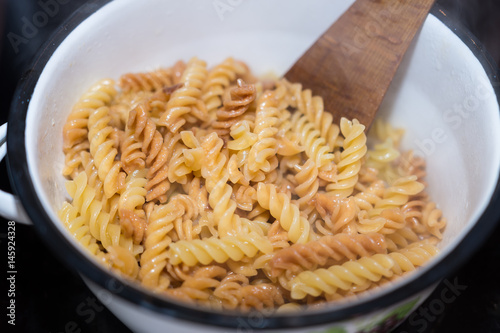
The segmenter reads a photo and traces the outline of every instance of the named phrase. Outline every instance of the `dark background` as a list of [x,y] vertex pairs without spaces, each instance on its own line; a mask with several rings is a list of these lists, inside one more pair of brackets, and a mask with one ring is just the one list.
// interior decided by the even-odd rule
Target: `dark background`
[[[6,244],[7,222],[0,218],[0,252],[2,272],[0,332],[63,332],[67,330],[77,332],[130,332],[112,314],[99,303],[83,283],[78,275],[64,267],[61,263],[46,247],[31,227],[16,224],[16,327],[6,325],[7,289],[5,273],[7,269],[7,251]],[[440,292],[448,287],[442,282],[433,294],[415,313],[412,321],[407,320],[395,332],[500,332],[500,272],[496,268],[500,262],[500,226],[495,231],[477,254],[457,272],[450,275],[445,281],[464,286],[452,301],[444,302]],[[58,8],[42,27],[30,38],[14,43],[5,37],[11,32],[21,36],[24,21],[43,9],[38,0],[0,0],[0,125],[7,121],[9,107],[17,81],[28,68],[32,57],[40,46],[60,23],[86,1],[80,0],[59,0]],[[500,0],[439,0],[439,4],[445,9],[449,17],[454,17],[475,34],[498,64],[500,60]],[[0,188],[10,191],[5,163],[0,164]],[[79,314],[76,309],[96,301],[92,313]],[[46,3],[56,0],[41,0]]]

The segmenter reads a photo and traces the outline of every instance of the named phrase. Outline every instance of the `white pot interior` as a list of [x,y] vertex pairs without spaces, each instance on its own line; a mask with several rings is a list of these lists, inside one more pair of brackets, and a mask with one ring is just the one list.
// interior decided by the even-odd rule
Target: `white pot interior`
[[[176,1],[150,0],[144,1],[122,0],[112,2],[88,18],[69,35],[57,49],[47,64],[37,84],[28,109],[26,132],[26,147],[30,173],[38,195],[55,224],[71,239],[64,227],[58,220],[56,213],[67,196],[61,171],[65,162],[62,147],[62,127],[74,103],[94,82],[107,77],[117,79],[123,73],[151,70],[164,66],[169,66],[179,59],[187,60],[193,56],[206,60],[210,66],[231,55],[248,63],[254,72],[261,74],[272,71],[280,76],[332,22],[345,11],[353,1],[264,1]],[[493,90],[485,72],[473,54],[454,33],[431,14],[403,63],[380,112],[380,116],[406,129],[404,148],[413,148],[427,158],[429,193],[443,211],[449,221],[441,245],[443,255],[452,249],[467,233],[477,220],[489,202],[499,175],[500,155],[500,130],[499,107]],[[217,7],[220,2],[226,6]]]

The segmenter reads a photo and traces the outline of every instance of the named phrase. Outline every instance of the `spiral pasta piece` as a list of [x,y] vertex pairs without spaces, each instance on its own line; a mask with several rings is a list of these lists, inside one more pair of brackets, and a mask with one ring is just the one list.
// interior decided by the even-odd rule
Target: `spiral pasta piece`
[[416,269],[416,267],[424,265],[428,261],[440,251],[434,245],[426,243],[418,245],[399,250],[399,251],[387,254],[393,259],[394,263],[392,270],[395,274],[400,275],[406,272],[412,271]]
[[109,263],[112,268],[133,279],[137,277],[139,271],[139,267],[136,259],[135,258],[134,254],[127,249],[123,247],[114,245],[107,248],[107,258]]
[[386,252],[386,246],[384,237],[377,233],[362,235],[352,235],[340,233],[335,235],[324,236],[315,241],[304,244],[295,244],[290,247],[279,251],[275,254],[270,262],[272,272],[272,276],[279,276],[285,271],[296,273],[306,270],[312,270],[320,266],[325,266],[330,259],[339,262],[342,260],[354,260],[360,257],[365,257],[377,253],[382,253]]
[[323,293],[331,295],[336,293],[338,289],[343,290],[348,290],[352,288],[362,286],[378,281],[383,277],[390,277],[395,273],[391,270],[395,264],[394,260],[390,256],[382,254],[376,254],[369,257],[363,257],[354,261],[348,261],[341,265],[335,265],[325,269],[321,268],[314,271],[304,271],[291,280],[289,284],[291,292],[292,299],[302,299],[307,295],[318,296]]
[[144,244],[145,250],[141,257],[141,269],[139,275],[140,279],[144,285],[155,288],[160,287],[164,289],[169,286],[170,281],[164,273],[164,269],[167,265],[168,253],[168,248],[172,241],[168,235],[170,231],[174,229],[174,224],[176,220],[183,220],[183,216],[188,219],[196,215],[196,210],[190,201],[192,199],[184,195],[176,195],[169,203],[155,206],[151,214],[145,236]]
[[156,101],[165,102],[167,98],[164,93],[160,93],[140,104],[130,111],[127,126],[127,134],[134,139],[127,148],[123,147],[122,159],[126,170],[129,174],[134,170],[143,167],[149,167],[147,175],[148,183],[144,186],[148,192],[146,196],[146,201],[151,201],[156,200],[160,202],[165,202],[167,198],[163,195],[170,187],[170,183],[167,178],[168,176],[169,160],[172,154],[172,146],[166,145],[162,134],[157,130],[155,122],[147,115]]
[[411,228],[407,227],[399,229],[392,233],[385,235],[385,239],[387,244],[387,249],[392,252],[392,251],[396,251],[399,249],[406,248],[411,244],[419,241],[420,239],[418,234],[414,232]]
[[163,68],[154,71],[135,73],[128,73],[121,76],[119,80],[119,85],[122,90],[126,93],[131,92],[146,91],[150,91],[152,92],[161,90],[165,87],[171,86],[173,83],[173,76],[174,74],[171,68]]
[[206,265],[214,261],[218,263],[223,263],[230,259],[238,261],[245,257],[254,257],[259,251],[263,253],[268,253],[272,251],[272,246],[269,241],[253,231],[247,234],[240,234],[236,236],[226,236],[219,238],[210,238],[201,240],[183,241],[179,241],[171,245],[168,253],[170,262],[174,265],[180,264],[181,262],[189,266],[193,266],[198,263]]
[[88,122],[88,138],[90,145],[89,149],[98,172],[99,177],[103,183],[104,187],[104,192],[107,198],[109,198],[119,191],[123,185],[123,181],[126,175],[121,170],[122,166],[121,162],[115,160],[118,153],[115,141],[112,136],[114,130],[109,124],[110,119],[108,107],[100,107],[90,114]]
[[223,308],[231,309],[235,309],[240,306],[243,297],[242,292],[242,287],[248,285],[249,281],[247,277],[239,273],[233,274],[232,273],[227,276],[223,278],[218,286],[214,290],[213,294],[221,303]]
[[418,181],[422,182],[426,175],[426,162],[423,157],[415,156],[413,151],[411,150],[402,154],[400,158],[400,164],[398,168],[400,174],[405,175],[415,175]]
[[214,289],[220,285],[220,281],[227,273],[225,269],[218,266],[212,265],[210,266],[203,267],[196,269],[192,276],[187,277],[180,287],[172,289],[166,289],[164,292],[168,295],[183,301],[192,303],[195,301],[202,304],[208,304],[209,299],[213,294]]
[[335,294],[338,289],[347,290],[354,286],[362,286],[368,283],[379,281],[382,277],[391,278],[394,274],[401,275],[406,272],[414,271],[416,267],[421,266],[438,253],[438,249],[434,246],[429,244],[423,244],[420,246],[416,246],[387,254],[376,254],[370,257],[363,257],[355,261],[349,261],[341,265],[333,266],[327,269],[319,269],[313,272],[310,271],[302,272],[290,282],[292,298],[299,299],[303,298],[308,294],[313,295],[318,295],[323,292],[327,294]]
[[290,107],[295,108],[297,107],[295,97],[295,91],[301,88],[300,85],[291,83],[285,79],[282,79],[274,81],[274,80],[267,84],[267,88],[263,85],[267,83],[265,82],[262,83],[262,94],[267,90],[271,90],[277,103],[278,110],[283,111]]
[[[366,188],[377,182],[381,182],[383,185],[384,183],[379,177],[378,172],[375,168],[367,167],[363,165],[359,172],[358,184],[357,185],[355,189],[361,192],[366,190]],[[385,187],[385,185],[381,187]]]
[[418,182],[416,176],[408,176],[406,177],[402,177],[396,180],[391,187],[387,188],[384,192],[383,198],[376,203],[373,209],[369,211],[369,216],[373,216],[378,215],[385,209],[395,208],[399,208],[404,205],[408,202],[410,196],[415,195],[419,193],[424,189],[424,185]]
[[342,118],[340,124],[341,131],[345,138],[343,142],[343,147],[344,149],[341,154],[341,159],[337,166],[338,172],[337,181],[327,185],[326,190],[331,195],[337,196],[344,198],[352,194],[354,188],[358,180],[358,176],[361,166],[361,160],[367,152],[366,140],[366,136],[364,132],[365,126],[361,124],[356,120],[350,121],[345,118]]
[[405,131],[400,128],[395,128],[389,123],[381,119],[375,119],[370,129],[370,135],[372,134],[379,140],[383,142],[389,139],[389,140],[393,142],[395,147],[399,147],[400,141],[401,141]]
[[237,86],[230,88],[223,101],[223,108],[216,110],[216,121],[213,122],[212,126],[221,137],[227,137],[232,126],[238,122],[244,120],[244,115],[247,111],[256,97],[256,93],[255,86],[251,84],[249,85],[245,84],[240,78],[237,82]]
[[426,206],[426,201],[420,200],[410,200],[401,207],[401,211],[405,214],[405,220],[408,226],[417,233],[424,234],[427,230],[426,226],[423,224],[422,220],[424,207]]
[[270,262],[279,250],[289,248],[290,246],[288,234],[281,226],[279,221],[275,220],[267,233],[267,237],[271,243],[273,247],[273,253],[263,254],[255,258],[253,264],[253,268],[258,269],[262,269],[266,276],[271,278],[273,275],[271,271],[272,267],[271,268]]
[[[180,141],[182,136],[179,133],[175,134],[168,132],[163,139],[163,145],[149,170],[147,175],[148,181],[145,187],[148,192],[146,199],[148,201],[154,200],[163,203],[168,199],[167,193],[172,190],[169,176],[173,177],[178,173],[170,170],[171,166],[171,162],[174,154],[177,150],[176,163],[184,167],[184,159],[179,160],[179,155],[185,147]],[[181,173],[178,177],[184,181],[184,174]]]
[[120,226],[112,223],[110,214],[103,209],[104,205],[102,201],[96,199],[96,192],[94,188],[87,185],[87,175],[82,172],[72,181],[66,182],[66,187],[69,194],[73,199],[73,205],[88,224],[90,233],[95,239],[101,242],[104,248],[106,248],[112,245],[119,245],[121,231]]
[[203,183],[201,177],[193,177],[189,183],[184,186],[187,188],[185,191],[190,197],[194,199],[198,207],[198,212],[203,213],[209,209],[208,196],[208,192],[205,185]]
[[[255,182],[271,182],[277,179],[277,174],[276,169],[279,163],[277,156],[271,156],[265,159],[264,163],[267,171],[265,172],[256,167],[256,171],[252,171],[249,166],[249,156],[259,139],[258,134],[251,132],[255,122],[245,119],[233,125],[230,133],[233,140],[229,140],[227,144],[229,151],[231,155],[228,164],[228,171],[231,182],[235,184],[239,183],[243,185],[249,185],[250,181]],[[255,161],[260,154],[258,149],[254,149],[252,157]]]
[[373,149],[367,151],[367,163],[366,161],[368,167],[373,167],[379,170],[383,170],[390,163],[397,159],[400,155],[399,151],[395,148],[394,144],[391,139],[387,139],[387,140],[379,144],[375,145]]
[[160,157],[162,153],[163,143],[163,135],[157,130],[155,122],[148,116],[154,102],[157,101],[165,102],[167,98],[164,93],[154,95],[154,98],[150,98],[136,106],[135,108],[130,111],[127,124],[127,128],[130,132],[130,134],[134,134],[142,145],[141,149],[146,156],[145,161],[147,167],[152,169],[153,175],[163,164],[163,160],[157,161],[158,157]]
[[300,167],[299,172],[295,176],[295,180],[298,184],[295,188],[295,193],[300,197],[297,201],[299,208],[303,209],[311,205],[311,200],[315,197],[319,187],[318,170],[313,160],[309,158],[304,165]]
[[269,210],[264,208],[258,204],[258,201],[257,203],[253,208],[247,215],[248,218],[253,220],[254,221],[268,221],[270,217],[270,215]]
[[[243,75],[247,70],[242,64],[237,62],[232,58],[227,58],[208,72],[207,79],[202,90],[202,99],[206,105],[208,114],[212,114],[222,105],[222,96],[224,95],[225,89],[229,87],[231,83],[235,81],[237,77]],[[220,115],[216,117],[220,120]]]
[[322,98],[318,96],[312,96],[312,93],[310,89],[302,90],[300,86],[295,95],[297,102],[298,110],[305,115],[310,122],[313,123],[315,128],[320,131],[321,137],[325,138],[326,143],[331,151],[342,146],[342,138],[340,135],[340,129],[338,125],[333,122],[333,116],[330,112],[325,112]]
[[386,182],[391,183],[400,176],[397,169],[393,167],[393,162],[401,155],[390,138],[387,138],[384,142],[375,145],[373,149],[368,150],[366,157],[366,167],[372,167],[378,170],[380,175]]
[[224,144],[222,139],[220,139],[216,133],[212,133],[205,137],[201,144],[205,153],[205,162],[203,166],[201,171],[203,176],[206,180],[206,184],[209,194],[220,179],[224,179],[228,176],[228,172],[225,167],[227,159],[226,155],[222,151],[223,146]]
[[199,141],[191,131],[182,131],[180,134],[183,143],[187,149],[183,149],[182,151],[185,167],[193,172],[200,171],[202,167],[202,163],[204,156],[204,152]]
[[255,122],[254,132],[257,136],[257,140],[255,143],[250,149],[248,157],[248,167],[251,172],[256,172],[260,170],[267,172],[273,171],[272,165],[269,161],[270,158],[275,157],[278,148],[275,136],[278,131],[276,127],[278,120],[277,116],[278,112],[274,98],[272,93],[266,93],[259,98]]
[[95,165],[93,160],[89,152],[84,151],[80,153],[81,157],[82,164],[84,171],[83,171],[87,176],[87,181],[88,185],[94,188],[96,192],[96,199],[101,200],[104,194],[103,183],[100,179],[98,175],[98,170]]
[[406,222],[405,217],[403,213],[400,209],[385,209],[381,211],[380,215],[377,215],[371,218],[368,217],[368,211],[361,211],[358,215],[359,225],[358,223],[357,228],[358,232],[363,234],[376,232],[382,234],[387,234],[394,233],[396,230],[404,228],[406,226]]
[[292,122],[294,131],[299,134],[301,143],[305,148],[306,155],[313,160],[319,169],[326,169],[327,170],[332,167],[332,164],[334,157],[326,143],[325,139],[321,137],[320,131],[315,128],[313,123],[308,120],[307,116],[296,113]]
[[175,91],[168,102],[165,112],[161,116],[157,124],[166,127],[173,133],[177,133],[186,122],[186,115],[193,115],[201,120],[207,120],[206,106],[201,99],[201,90],[206,80],[207,74],[206,63],[198,58],[192,58],[188,63],[180,81],[184,85]]
[[227,183],[229,176],[227,169],[225,167],[227,158],[221,151],[223,144],[223,140],[219,138],[215,132],[207,136],[201,144],[205,153],[206,160],[202,169],[202,174],[206,180],[206,186],[209,193],[209,205],[213,208],[215,220],[218,220],[218,228],[221,235],[228,235],[235,231],[239,222],[237,217],[234,213],[237,206],[235,202],[231,199],[232,193],[232,187]]
[[310,238],[311,231],[309,221],[299,213],[299,207],[291,202],[289,197],[282,193],[278,193],[275,185],[269,184],[259,183],[257,190],[257,199],[259,204],[264,208],[269,210],[272,216],[279,220],[281,225],[288,233],[290,240],[294,243],[306,243]]
[[238,208],[244,211],[251,211],[254,205],[257,200],[256,195],[256,188],[246,185],[235,185],[233,188],[232,198],[235,202]]
[[241,288],[241,310],[246,311],[251,309],[255,309],[260,311],[268,309],[273,309],[278,306],[284,305],[284,299],[283,294],[279,287],[273,284],[269,283],[262,283],[257,285],[248,285]]
[[445,227],[446,227],[447,223],[447,219],[443,217],[443,214],[441,210],[437,208],[435,202],[430,202],[425,205],[422,215],[422,220],[423,224],[432,235],[440,239],[443,237],[442,232]]
[[109,105],[117,93],[114,87],[114,80],[106,79],[100,81],[91,87],[78,101],[74,106],[63,127],[63,150],[66,155],[65,166],[63,170],[63,175],[67,176],[71,175],[75,176],[75,172],[81,163],[79,153],[89,148],[88,137],[88,120],[91,114],[97,109],[104,106]]
[[348,229],[355,221],[356,216],[358,212],[358,208],[355,201],[352,197],[344,199],[339,199],[320,193],[318,193],[316,197],[316,202],[315,206],[319,214],[323,220],[326,228],[321,231],[325,235],[333,234]]
[[212,190],[209,195],[209,204],[213,209],[214,217],[218,222],[218,230],[220,235],[228,235],[236,233],[237,224],[239,219],[235,213],[237,206],[236,202],[231,198],[233,192],[231,186],[227,184],[226,178],[223,178],[218,181]]
[[373,206],[381,199],[383,195],[385,190],[385,186],[382,180],[375,181],[362,191],[353,196],[356,202],[356,203],[361,210],[365,210],[367,211],[373,209]]
[[235,124],[231,128],[230,134],[233,139],[229,141],[227,145],[229,150],[240,151],[246,150],[254,145],[258,138],[258,136],[251,131],[252,126],[251,121],[245,120]]
[[186,158],[186,148],[183,144],[179,143],[175,147],[169,162],[168,171],[168,179],[171,183],[175,183],[184,184],[187,182],[187,177],[193,170],[185,164],[187,163]]
[[142,207],[145,202],[145,199],[147,192],[144,187],[146,183],[145,174],[145,170],[138,170],[128,175],[125,183],[125,187],[119,199],[119,204],[118,206],[121,224],[126,236],[133,237],[135,243],[138,244],[142,242],[146,226],[146,214]]
[[120,151],[121,149],[121,154],[120,161],[121,159],[123,169],[129,174],[136,170],[145,169],[145,162],[146,154],[142,150],[142,145],[137,134],[127,133],[127,137],[121,144]]
[[87,223],[83,216],[79,216],[78,211],[74,206],[67,202],[64,202],[62,208],[58,211],[58,215],[61,220],[67,227],[70,232],[81,245],[88,251],[93,255],[100,259],[100,261],[105,261],[104,253],[100,249],[97,243],[95,238],[91,236]]

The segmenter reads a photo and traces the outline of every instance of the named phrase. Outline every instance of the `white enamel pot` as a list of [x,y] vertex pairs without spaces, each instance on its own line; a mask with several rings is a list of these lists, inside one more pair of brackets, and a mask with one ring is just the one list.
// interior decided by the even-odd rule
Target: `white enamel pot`
[[[78,271],[103,303],[135,332],[209,332],[263,330],[298,332],[358,332],[371,329],[392,317],[402,320],[428,296],[438,282],[453,272],[479,248],[498,221],[500,153],[500,120],[498,96],[498,69],[474,37],[450,22],[440,8],[435,7],[406,55],[378,116],[406,129],[404,148],[413,148],[427,159],[429,192],[449,221],[440,246],[440,254],[416,273],[401,279],[390,286],[351,301],[291,314],[252,313],[248,315],[232,312],[207,311],[163,298],[102,268],[78,245],[58,219],[56,213],[66,196],[63,175],[62,128],[74,102],[97,80],[108,77],[117,78],[123,73],[149,70],[173,64],[177,60],[197,56],[212,65],[230,56],[246,61],[254,72],[261,74],[270,71],[280,75],[303,53],[326,28],[348,8],[352,1],[228,0],[203,1],[129,0],[106,1],[96,0],[82,7],[48,40],[19,84],[11,110],[7,135],[5,125],[0,129],[3,157],[6,143],[9,175],[15,194],[0,193],[1,214],[8,219],[33,223],[40,237],[70,267]],[[381,20],[374,12],[373,20],[360,27],[360,36],[368,36]],[[355,47],[364,47],[359,40]]]

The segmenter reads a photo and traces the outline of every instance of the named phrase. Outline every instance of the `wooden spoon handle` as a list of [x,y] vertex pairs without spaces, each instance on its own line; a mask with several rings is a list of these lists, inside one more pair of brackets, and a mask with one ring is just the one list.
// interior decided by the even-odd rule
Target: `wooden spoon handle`
[[381,103],[387,89],[408,47],[416,33],[420,28],[435,0],[357,0],[315,43],[294,65],[284,76],[290,81],[303,83],[303,88],[310,88],[314,94],[324,97],[325,110],[332,112],[337,123],[341,117],[356,118],[368,128],[372,121]]

